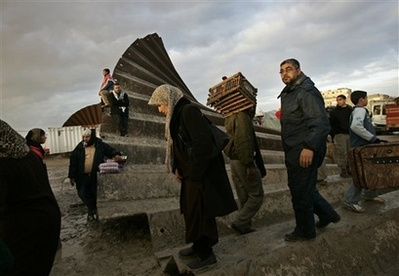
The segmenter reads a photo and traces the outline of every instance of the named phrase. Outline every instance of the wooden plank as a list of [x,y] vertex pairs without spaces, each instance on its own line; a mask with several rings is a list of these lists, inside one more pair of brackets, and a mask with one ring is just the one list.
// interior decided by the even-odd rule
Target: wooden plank
[[238,98],[240,98],[245,97],[238,92],[237,93],[227,96],[223,99],[218,102],[218,103],[214,105],[215,108],[219,108],[220,106],[230,102],[234,101]]

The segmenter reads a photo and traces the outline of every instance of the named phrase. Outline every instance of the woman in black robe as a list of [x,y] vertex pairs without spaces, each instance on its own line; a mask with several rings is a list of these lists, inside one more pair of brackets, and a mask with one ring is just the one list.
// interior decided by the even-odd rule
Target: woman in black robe
[[183,93],[177,88],[170,85],[160,85],[153,93],[148,105],[157,106],[159,112],[166,115],[165,136],[167,141],[166,164],[168,172],[174,173],[176,177],[181,183],[180,208],[185,220],[186,236],[186,243],[194,243],[191,247],[179,251],[179,257],[187,257],[198,256],[196,260],[188,264],[191,269],[195,269],[216,263],[216,259],[212,248],[218,241],[218,231],[215,217],[223,216],[235,211],[237,207],[225,168],[224,160],[221,152],[217,157],[212,157],[213,139],[210,125],[199,109],[187,99],[183,97]]
[[14,261],[11,271],[9,275],[27,275],[38,276],[49,275],[53,264],[59,239],[61,218],[59,207],[50,186],[47,174],[42,162],[36,154],[29,150],[24,138],[3,121],[0,119],[0,238],[9,249],[13,257]]

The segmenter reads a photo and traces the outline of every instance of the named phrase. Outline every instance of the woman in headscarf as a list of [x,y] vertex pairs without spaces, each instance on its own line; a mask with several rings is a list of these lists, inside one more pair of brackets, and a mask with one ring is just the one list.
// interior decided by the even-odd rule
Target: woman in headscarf
[[51,188],[46,171],[39,159],[28,147],[24,138],[3,121],[0,119],[0,238],[10,250],[14,260],[13,266],[10,275],[49,275],[53,264],[57,248],[60,231],[61,216],[59,208]]
[[38,155],[43,162],[45,164],[44,160],[45,156],[48,152],[48,149],[44,149],[41,144],[45,143],[47,138],[44,130],[39,128],[35,128],[30,130],[27,134],[25,138],[27,144],[32,151],[37,155]]
[[148,104],[158,107],[158,111],[166,115],[165,130],[165,135],[167,143],[166,152],[166,161],[167,171],[173,173],[181,183],[180,208],[185,220],[186,236],[186,243],[194,243],[191,247],[179,251],[179,256],[183,258],[188,257],[199,257],[188,264],[189,268],[195,269],[216,263],[216,258],[211,248],[218,242],[218,231],[215,217],[227,215],[237,209],[226,171],[222,153],[212,159],[211,155],[213,146],[213,138],[209,123],[198,108],[187,99],[183,97],[182,91],[175,87],[166,84],[158,87],[153,93]]

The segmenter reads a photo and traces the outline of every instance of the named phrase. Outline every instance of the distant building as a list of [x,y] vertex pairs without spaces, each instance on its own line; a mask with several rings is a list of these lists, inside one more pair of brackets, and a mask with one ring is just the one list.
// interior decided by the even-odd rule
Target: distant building
[[336,97],[341,94],[346,96],[347,100],[346,102],[351,105],[353,105],[351,101],[350,100],[350,95],[352,91],[351,89],[347,88],[339,88],[335,90],[331,90],[321,91],[325,104],[325,106],[326,108],[331,107],[335,107],[337,102],[336,101]]

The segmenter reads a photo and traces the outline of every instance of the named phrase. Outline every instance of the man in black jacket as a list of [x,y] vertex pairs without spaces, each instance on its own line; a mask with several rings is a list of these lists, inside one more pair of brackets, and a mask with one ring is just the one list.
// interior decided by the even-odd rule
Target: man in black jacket
[[108,99],[110,104],[111,110],[111,116],[113,117],[114,121],[118,126],[119,131],[121,136],[128,136],[128,130],[129,108],[129,98],[127,94],[122,90],[119,83],[114,83],[114,90],[108,95]]
[[88,220],[98,220],[97,207],[97,174],[99,165],[104,162],[104,157],[112,158],[116,161],[121,160],[121,153],[104,142],[95,136],[95,130],[86,129],[82,135],[83,141],[79,143],[71,153],[68,177],[70,178],[70,182],[73,187],[76,183],[76,186],[79,196],[88,209]]
[[334,143],[334,155],[335,161],[338,165],[341,170],[340,176],[345,178],[350,177],[348,161],[348,154],[350,146],[349,143],[349,119],[352,112],[352,107],[346,104],[346,96],[341,94],[336,97],[337,105],[330,113],[331,133]]
[[[293,208],[295,213],[296,225],[292,233],[285,235],[285,241],[300,241],[312,239],[316,236],[315,226],[321,228],[326,226],[331,222],[335,223],[339,221],[340,217],[331,206],[320,194],[316,188],[317,176],[317,169],[322,163],[325,157],[327,136],[330,130],[329,120],[324,106],[324,102],[320,92],[314,85],[311,79],[301,71],[299,62],[294,59],[286,59],[280,65],[280,74],[282,81],[287,85],[278,97],[281,98],[281,133],[288,177],[288,184],[292,198]],[[319,217],[319,221],[315,224],[314,217],[314,213]]]

